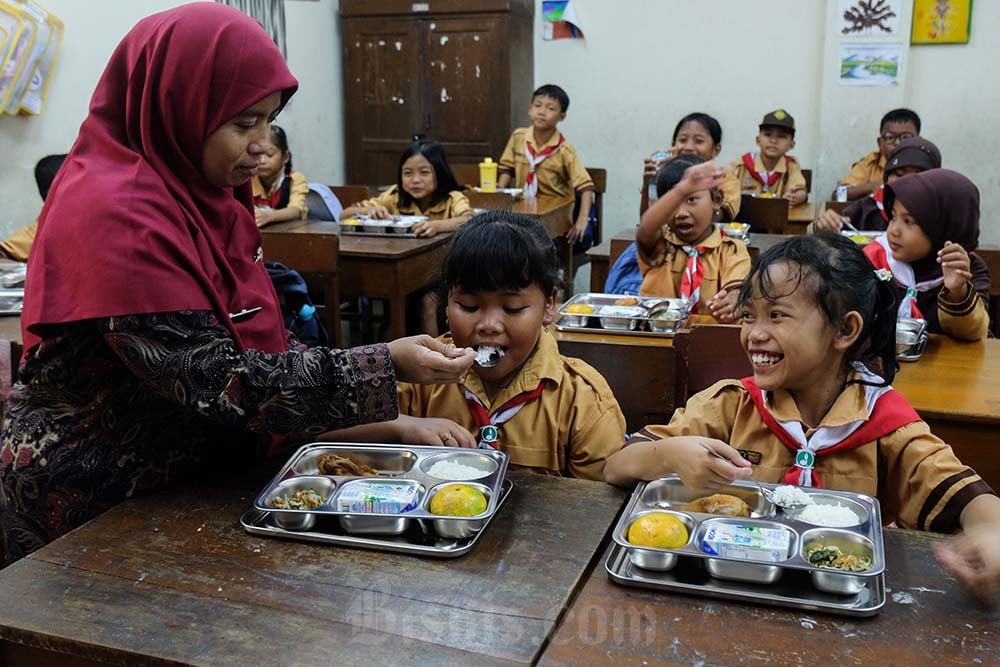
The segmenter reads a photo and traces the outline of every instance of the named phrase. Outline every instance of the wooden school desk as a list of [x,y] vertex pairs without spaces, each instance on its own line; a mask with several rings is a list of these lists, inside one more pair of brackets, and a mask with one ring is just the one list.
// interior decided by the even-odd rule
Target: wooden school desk
[[984,610],[953,576],[944,572],[933,556],[929,545],[943,536],[888,528],[884,534],[886,561],[886,603],[879,615],[869,618],[855,618],[662,591],[625,587],[611,581],[605,570],[606,555],[597,561],[582,590],[567,610],[539,665],[649,665],[664,664],[703,665],[844,665],[848,664],[919,665],[967,664],[992,665],[1000,663],[1000,644],[996,638],[1000,612]]
[[[406,299],[408,295],[434,285],[452,234],[444,233],[427,239],[359,236],[346,234],[339,238],[338,271],[340,275],[340,292],[343,297],[368,297],[382,299],[388,301],[389,325],[386,334],[387,341],[406,336]],[[313,221],[299,221],[266,227],[261,230],[263,235],[282,233],[287,244],[299,239],[302,253],[306,253],[309,245],[319,235],[337,235],[338,226],[335,222]],[[288,252],[296,253],[294,247]]]
[[130,500],[0,572],[0,665],[88,664],[104,661],[120,664],[247,665],[407,664],[529,664],[535,661],[580,585],[627,493],[602,483],[512,471],[513,491],[470,553],[454,559],[427,558],[266,538],[245,533],[238,521],[261,487],[166,491]]

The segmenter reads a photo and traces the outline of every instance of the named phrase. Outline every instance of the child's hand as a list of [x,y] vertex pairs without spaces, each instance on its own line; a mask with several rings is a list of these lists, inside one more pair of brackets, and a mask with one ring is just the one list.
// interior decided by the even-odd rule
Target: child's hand
[[829,231],[839,233],[844,227],[845,221],[849,223],[849,218],[841,215],[837,212],[830,209],[826,209],[817,217],[813,224],[814,231]]
[[690,167],[685,171],[682,179],[676,187],[683,193],[688,194],[705,190],[722,185],[727,168],[714,162],[707,162]]
[[752,473],[751,464],[740,456],[739,452],[720,440],[698,436],[684,436],[671,439],[671,456],[674,470],[687,488],[698,491],[716,492],[736,479],[749,479]]
[[807,196],[806,190],[798,189],[793,191],[784,193],[783,198],[789,201],[790,206],[796,206],[805,203]]
[[589,216],[585,215],[582,215],[566,234],[567,242],[572,245],[580,241],[584,238],[589,222]]
[[651,159],[650,157],[644,158],[643,177],[644,181],[650,178],[655,178],[662,163],[661,161]]
[[713,317],[721,323],[734,323],[737,319],[735,310],[738,296],[738,290],[729,290],[723,289],[714,295],[711,300],[707,305]]
[[436,236],[439,232],[436,221],[428,220],[424,220],[416,223],[413,227],[413,231],[417,237],[428,238]]
[[970,528],[950,541],[934,543],[932,547],[939,562],[957,575],[982,602],[989,605],[995,604],[1000,593],[1000,532],[995,525],[986,524]]
[[466,448],[477,448],[476,438],[465,428],[451,420],[442,418],[424,418],[400,415],[397,420],[400,443],[416,445],[446,446]]
[[945,289],[952,295],[958,296],[950,300],[957,301],[965,296],[965,287],[971,279],[970,260],[968,253],[961,245],[946,241],[943,248],[937,253],[937,262],[941,264]]
[[273,219],[275,212],[273,209],[265,209],[257,208],[255,211],[255,217],[258,228],[261,228],[271,223]]
[[370,208],[368,215],[371,218],[379,220],[387,220],[392,218],[391,214],[385,206],[377,205]]

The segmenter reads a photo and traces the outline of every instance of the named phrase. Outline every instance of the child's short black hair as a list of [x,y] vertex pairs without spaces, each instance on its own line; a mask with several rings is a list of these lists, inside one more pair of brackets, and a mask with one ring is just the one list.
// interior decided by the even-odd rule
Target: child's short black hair
[[722,140],[722,131],[721,126],[715,118],[703,112],[693,112],[683,117],[677,124],[673,134],[672,141],[676,143],[677,137],[683,126],[690,122],[697,122],[709,133],[715,145],[721,144]]
[[857,311],[863,319],[862,331],[846,355],[846,362],[860,361],[884,379],[883,387],[891,383],[899,366],[895,356],[895,336],[898,299],[890,281],[879,280],[874,267],[856,243],[845,236],[829,232],[820,232],[815,234],[794,236],[766,250],[759,258],[742,284],[738,300],[741,308],[755,292],[768,299],[778,298],[768,269],[773,265],[784,263],[791,265],[796,288],[806,287],[812,291],[819,306],[832,326],[840,328],[847,313]]
[[67,154],[55,154],[42,157],[36,164],[34,172],[38,191],[44,202],[47,197],[48,192],[55,178],[58,171],[67,157]]
[[444,147],[438,142],[421,136],[410,143],[401,156],[397,172],[397,188],[398,202],[400,206],[410,206],[413,202],[412,196],[404,190],[402,180],[402,170],[406,161],[415,155],[422,155],[430,164],[434,171],[436,183],[436,187],[431,199],[432,204],[440,202],[447,198],[452,191],[460,191],[465,189],[457,181],[447,161]]
[[270,140],[273,145],[281,151],[282,155],[289,152],[289,159],[284,166],[284,171],[287,177],[292,171],[292,162],[286,134],[282,127],[271,123]]
[[555,245],[542,224],[529,216],[501,210],[490,210],[475,216],[459,228],[452,241],[442,269],[444,295],[454,289],[472,292],[522,289],[536,283],[547,297],[561,285],[561,269]]
[[704,160],[699,156],[691,154],[682,154],[665,163],[660,169],[657,175],[656,186],[657,196],[661,197],[679,183],[688,168],[704,162]]
[[562,113],[566,113],[568,109],[570,101],[567,93],[560,86],[552,84],[546,84],[536,89],[532,95],[532,100],[537,97],[542,96],[548,97],[557,100],[560,105]]
[[899,108],[888,111],[882,118],[880,125],[880,133],[885,127],[887,123],[901,123],[910,122],[915,126],[918,136],[921,130],[921,120],[917,113],[907,108]]

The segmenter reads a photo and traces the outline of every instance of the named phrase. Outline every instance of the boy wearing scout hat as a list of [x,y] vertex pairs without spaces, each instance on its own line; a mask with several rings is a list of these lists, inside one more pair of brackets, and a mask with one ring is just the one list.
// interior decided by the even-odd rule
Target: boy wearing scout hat
[[807,198],[805,179],[796,159],[786,154],[794,147],[795,126],[793,117],[782,108],[765,115],[760,124],[756,142],[759,150],[746,153],[739,159],[732,162],[731,167],[739,181],[742,194],[767,197],[784,197],[794,206],[805,202]]

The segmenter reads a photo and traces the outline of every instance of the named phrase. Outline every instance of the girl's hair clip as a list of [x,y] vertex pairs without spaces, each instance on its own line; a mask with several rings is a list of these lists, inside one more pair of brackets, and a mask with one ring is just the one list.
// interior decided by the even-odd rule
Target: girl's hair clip
[[887,269],[882,268],[874,270],[874,273],[877,279],[884,282],[890,281],[892,278],[891,272]]

